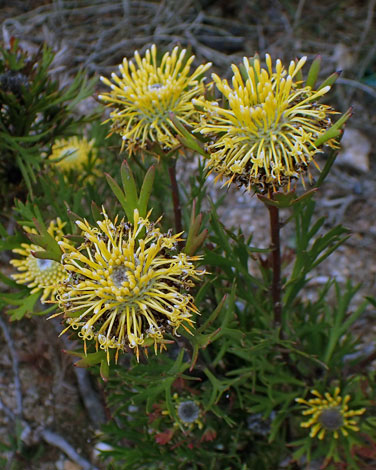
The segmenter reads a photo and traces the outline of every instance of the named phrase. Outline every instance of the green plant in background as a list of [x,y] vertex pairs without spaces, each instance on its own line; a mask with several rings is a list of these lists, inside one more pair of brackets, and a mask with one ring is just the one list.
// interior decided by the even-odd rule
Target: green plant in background
[[96,152],[94,146],[95,140],[88,141],[85,137],[80,139],[76,136],[66,139],[56,140],[51,150],[51,154],[49,157],[50,161],[56,163],[57,170],[66,171],[73,170],[78,171],[83,170],[90,160],[90,156],[95,158]]
[[94,80],[88,80],[83,72],[78,74],[70,86],[59,88],[59,83],[49,77],[49,71],[55,55],[48,47],[44,47],[35,54],[31,56],[20,48],[17,40],[13,38],[8,48],[4,46],[0,49],[0,130],[1,152],[0,175],[1,197],[7,204],[11,204],[15,196],[25,199],[27,192],[31,197],[37,183],[37,174],[46,163],[42,153],[49,151],[54,143],[55,139],[74,134],[79,131],[79,127],[89,119],[85,117],[78,117],[73,114],[76,104],[93,93]]
[[[59,141],[53,146],[50,162],[70,164],[71,158],[93,153],[99,163],[89,178],[80,178],[76,193],[68,190],[86,170],[84,164],[61,174],[55,169],[40,178],[49,201],[35,188],[34,202],[18,202],[15,209],[33,244],[20,247],[20,235],[8,237],[3,229],[2,249],[11,248],[24,258],[11,263],[32,273],[13,276],[29,287],[0,297],[17,303],[33,295],[44,300],[51,297],[53,316],[63,315],[64,326],[83,347],[71,353],[79,358],[77,366],[90,367],[106,381],[105,395],[112,418],[104,427],[101,439],[108,444],[109,469],[279,469],[305,469],[314,460],[324,468],[366,468],[359,451],[365,436],[371,441],[376,438],[372,401],[374,378],[363,366],[368,362],[351,330],[366,308],[367,300],[356,307],[352,304],[359,287],[348,282],[343,288],[331,280],[309,301],[303,291],[315,268],[346,240],[349,232],[340,225],[325,231],[323,219],[314,220],[315,197],[333,165],[342,127],[350,116],[350,110],[332,124],[333,108],[318,101],[329,92],[337,73],[316,87],[320,61],[315,59],[304,77],[305,57],[287,66],[266,56],[264,67],[259,57],[245,59],[239,68],[234,64],[231,84],[214,74],[213,83],[206,86],[203,77],[210,64],[201,65],[190,75],[191,57],[177,48],[159,58],[155,45],[142,57],[135,53],[135,64],[125,59],[120,67],[121,77],[101,78],[113,91],[99,96],[111,108],[109,134],[121,134],[123,142],[113,141],[113,149],[124,149],[133,156],[120,169],[97,123],[91,129],[90,140]],[[224,226],[216,212],[222,200],[214,204],[205,196],[211,171],[230,184],[253,191],[265,206],[270,223],[270,248],[258,248],[240,230]],[[180,189],[176,175],[176,159],[192,150],[203,157],[189,183]],[[330,149],[324,168],[311,189],[298,193],[297,182],[306,175],[317,153],[324,151],[324,144]],[[294,230],[293,255],[284,255],[280,210]],[[64,227],[63,240],[43,224],[42,210]],[[57,265],[64,278],[53,284],[41,271]],[[176,232],[171,231],[166,195],[171,191]],[[9,311],[14,319],[34,310],[23,307],[22,311]],[[55,187],[45,181],[48,174],[54,175]],[[8,279],[9,288],[18,287]]]

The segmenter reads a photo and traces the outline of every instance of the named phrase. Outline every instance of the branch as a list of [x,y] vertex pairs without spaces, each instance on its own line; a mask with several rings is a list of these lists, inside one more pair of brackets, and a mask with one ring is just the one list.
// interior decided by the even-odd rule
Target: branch
[[40,434],[44,441],[51,445],[52,445],[58,448],[68,456],[71,460],[75,462],[82,467],[83,470],[98,470],[98,468],[94,466],[88,461],[77,453],[75,449],[61,436],[45,428]]

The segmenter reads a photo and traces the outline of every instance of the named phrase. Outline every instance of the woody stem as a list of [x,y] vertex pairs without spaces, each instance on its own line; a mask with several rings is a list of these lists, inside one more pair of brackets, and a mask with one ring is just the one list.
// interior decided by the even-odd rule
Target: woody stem
[[176,160],[173,160],[172,164],[168,168],[169,175],[171,184],[172,197],[174,213],[175,223],[175,227],[176,233],[182,232],[182,218],[180,202],[179,191],[176,176]]
[[268,204],[267,207],[268,207],[270,222],[271,245],[272,253],[272,282],[271,291],[274,314],[274,327],[280,327],[281,325],[282,314],[281,291],[281,258],[280,235],[280,231],[279,208]]

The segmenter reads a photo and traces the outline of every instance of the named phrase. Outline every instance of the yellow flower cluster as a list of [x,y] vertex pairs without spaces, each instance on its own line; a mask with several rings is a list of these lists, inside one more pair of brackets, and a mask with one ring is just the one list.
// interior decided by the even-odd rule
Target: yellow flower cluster
[[150,143],[159,143],[165,150],[169,150],[179,145],[179,141],[176,137],[176,131],[170,119],[170,113],[174,113],[177,119],[188,126],[197,121],[198,114],[192,103],[192,99],[201,95],[204,91],[202,75],[212,64],[201,65],[190,74],[190,68],[195,56],[186,57],[186,51],[175,47],[171,53],[165,53],[158,64],[157,49],[154,45],[147,51],[142,59],[137,51],[134,55],[135,64],[125,58],[119,67],[121,78],[114,73],[111,76],[113,83],[105,77],[101,77],[102,82],[111,88],[111,92],[102,94],[98,97],[109,106],[115,108],[111,114],[112,126],[113,131],[120,134],[123,139],[123,144],[131,154],[135,148],[147,149]]
[[52,147],[52,151],[49,159],[56,162],[56,166],[63,171],[74,170],[80,170],[88,161],[91,152],[94,157],[95,153],[94,144],[94,139],[89,141],[85,138],[81,138],[74,136],[67,139],[57,139]]
[[278,59],[273,69],[271,57],[266,54],[266,68],[262,67],[257,57],[252,60],[244,58],[241,69],[232,64],[233,77],[231,85],[214,74],[212,76],[217,88],[225,100],[226,106],[222,107],[215,101],[208,101],[203,98],[192,100],[201,111],[202,122],[196,130],[210,139],[207,149],[211,156],[206,167],[218,173],[217,179],[224,177],[230,178],[226,184],[233,182],[250,190],[255,187],[266,192],[271,188],[275,190],[279,187],[289,187],[291,180],[303,175],[318,150],[315,145],[315,140],[323,134],[331,124],[329,116],[333,111],[329,106],[318,104],[317,100],[330,90],[328,85],[317,92],[296,79],[306,61],[306,56],[296,62],[292,61],[287,70]]
[[57,297],[59,306],[64,313],[68,326],[64,331],[72,328],[79,331],[78,335],[84,340],[86,352],[86,341],[94,340],[97,347],[107,352],[107,359],[110,363],[110,349],[116,349],[115,362],[120,352],[132,348],[139,358],[139,346],[146,347],[154,344],[155,354],[159,343],[161,350],[166,342],[164,338],[165,333],[177,334],[177,329],[193,323],[192,314],[197,313],[192,296],[184,292],[194,285],[192,279],[196,279],[204,272],[196,270],[193,261],[200,259],[178,252],[177,245],[179,235],[164,234],[147,218],[141,218],[135,209],[133,225],[117,218],[112,222],[104,211],[104,219],[97,222],[98,227],[93,227],[87,222],[76,221],[85,240],[77,249],[64,241],[59,243],[64,252],[62,262],[68,275],[67,279],[62,283]]
[[[57,285],[65,278],[66,274],[62,265],[54,260],[40,259],[33,256],[33,251],[40,251],[40,247],[30,243],[22,243],[20,248],[16,248],[11,251],[22,256],[22,259],[13,259],[9,262],[21,273],[12,274],[12,278],[19,284],[25,284],[30,288],[32,288],[31,293],[35,293],[42,290],[41,302],[43,303],[48,300],[54,300],[57,292]],[[56,241],[61,241],[64,235],[63,228],[65,225],[59,217],[55,221],[51,221],[47,230],[50,235],[54,237]],[[24,226],[23,229],[28,233],[37,233],[35,229]]]
[[340,396],[340,388],[336,387],[333,395],[326,393],[322,395],[316,390],[310,391],[316,398],[312,398],[307,401],[301,398],[295,399],[298,403],[306,405],[309,408],[303,411],[303,415],[311,416],[309,420],[301,423],[301,427],[307,428],[311,427],[310,437],[314,438],[316,435],[320,440],[324,439],[326,433],[330,432],[336,440],[339,436],[340,431],[344,437],[348,436],[348,430],[359,431],[356,420],[352,418],[362,415],[365,411],[365,407],[358,410],[350,410],[348,404],[351,399],[350,395],[345,395],[344,398]]

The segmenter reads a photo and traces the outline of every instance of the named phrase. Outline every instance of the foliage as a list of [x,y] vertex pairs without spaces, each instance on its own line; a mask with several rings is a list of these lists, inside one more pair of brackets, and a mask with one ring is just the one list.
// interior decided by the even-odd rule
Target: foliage
[[26,187],[29,195],[33,195],[37,180],[36,173],[48,163],[43,154],[49,151],[55,139],[59,137],[73,135],[87,118],[74,116],[74,109],[78,102],[92,94],[93,90],[94,80],[88,80],[83,72],[78,74],[70,86],[61,89],[58,82],[51,79],[49,75],[49,69],[54,58],[53,52],[46,46],[31,56],[20,48],[17,41],[13,37],[9,49],[4,46],[0,48],[0,130],[1,152],[2,156],[0,170],[0,177],[1,197],[10,204],[15,196],[24,199],[26,192]]

